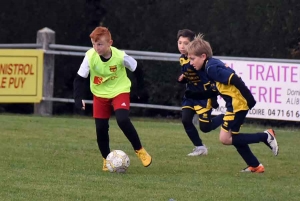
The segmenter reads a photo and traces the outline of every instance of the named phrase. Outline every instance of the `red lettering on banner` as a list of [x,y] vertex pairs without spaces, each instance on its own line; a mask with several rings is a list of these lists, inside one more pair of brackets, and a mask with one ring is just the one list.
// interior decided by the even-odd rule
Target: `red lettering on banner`
[[10,77],[8,84],[8,88],[23,88],[24,86],[24,82],[25,84],[26,77]]
[[0,84],[0,88],[5,88],[6,81],[6,77],[2,77]]
[[21,75],[34,75],[33,66],[32,64],[0,64],[0,74],[5,75],[10,75],[14,74]]

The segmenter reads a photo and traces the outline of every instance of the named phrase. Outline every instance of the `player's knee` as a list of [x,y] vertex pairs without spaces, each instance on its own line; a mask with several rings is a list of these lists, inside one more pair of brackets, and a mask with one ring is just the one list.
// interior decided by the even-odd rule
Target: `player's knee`
[[117,118],[117,122],[119,126],[120,125],[127,124],[129,121],[130,123],[130,121],[129,117],[121,117]]
[[119,126],[123,126],[122,125],[130,123],[129,114],[128,110],[124,110],[120,109],[115,111],[116,113],[116,120]]
[[193,124],[192,123],[192,121],[187,119],[182,118],[184,119],[182,119],[182,124],[185,125]]
[[224,145],[231,145],[232,144],[232,140],[231,139],[224,136],[220,136],[219,138],[220,142]]
[[209,123],[200,122],[200,129],[203,133],[207,133],[211,131],[211,124]]
[[125,125],[130,124],[130,120],[129,116],[123,115],[119,116],[116,116],[117,124],[121,127]]
[[95,123],[96,125],[96,132],[99,133],[104,132],[108,132],[109,127],[108,120],[106,119],[96,119]]

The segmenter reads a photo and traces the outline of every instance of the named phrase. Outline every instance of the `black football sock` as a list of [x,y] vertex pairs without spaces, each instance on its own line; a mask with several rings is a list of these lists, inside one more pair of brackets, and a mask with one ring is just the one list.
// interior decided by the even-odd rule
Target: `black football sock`
[[252,167],[256,167],[260,164],[258,160],[254,155],[250,149],[249,145],[234,145],[236,148],[238,152],[243,159],[246,163],[247,165]]
[[238,134],[232,134],[232,144],[235,145],[241,145],[257,143],[262,142],[267,143],[267,137],[268,137],[266,133],[260,133],[252,134],[240,133]]
[[194,123],[190,122],[186,124],[184,124],[184,128],[188,136],[194,145],[195,146],[203,146],[203,144],[201,138],[200,139],[199,134],[196,128],[193,124]]
[[193,117],[195,113],[193,110],[189,109],[183,109],[182,112],[182,122],[185,130],[188,136],[194,145],[195,146],[203,146],[202,141],[196,128],[193,123]]
[[131,143],[134,149],[134,150],[138,150],[142,148],[142,146],[137,132],[129,118],[129,111],[124,109],[119,109],[115,111],[117,122],[120,128],[123,132],[127,138]]
[[106,158],[107,156],[110,152],[109,139],[109,133],[108,135],[109,127],[109,119],[103,119],[95,118],[96,130],[97,137],[97,141],[98,147],[103,158]]

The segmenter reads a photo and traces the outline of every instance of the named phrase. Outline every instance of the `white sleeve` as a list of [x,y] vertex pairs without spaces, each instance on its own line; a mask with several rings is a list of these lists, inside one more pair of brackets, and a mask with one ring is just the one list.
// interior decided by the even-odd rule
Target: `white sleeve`
[[137,62],[134,58],[130,56],[125,53],[124,58],[124,63],[123,63],[125,67],[131,71],[131,72],[135,71],[135,70],[137,66]]
[[87,56],[85,56],[81,65],[80,66],[80,67],[77,73],[79,73],[77,74],[84,78],[87,78],[89,74],[90,67],[89,65]]

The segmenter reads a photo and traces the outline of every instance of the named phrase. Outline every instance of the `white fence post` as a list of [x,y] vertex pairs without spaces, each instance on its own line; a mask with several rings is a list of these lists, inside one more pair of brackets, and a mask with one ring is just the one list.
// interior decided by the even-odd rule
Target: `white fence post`
[[[54,97],[53,96],[54,80],[54,64],[55,58],[53,54],[44,54],[43,75],[43,97],[50,98]],[[37,44],[41,44],[43,49],[45,50],[49,49],[49,44],[54,44],[55,42],[55,32],[49,28],[45,27],[37,32]],[[36,104],[34,104],[34,114],[45,116],[53,115],[52,114],[52,101],[43,101],[43,99],[40,103]]]

